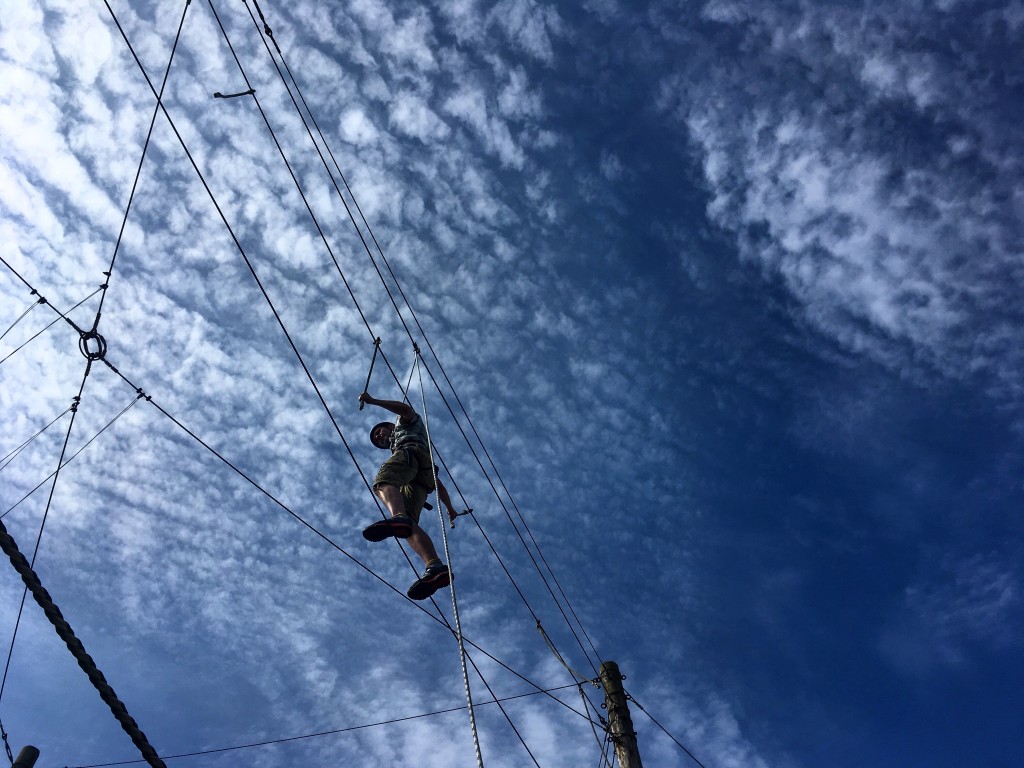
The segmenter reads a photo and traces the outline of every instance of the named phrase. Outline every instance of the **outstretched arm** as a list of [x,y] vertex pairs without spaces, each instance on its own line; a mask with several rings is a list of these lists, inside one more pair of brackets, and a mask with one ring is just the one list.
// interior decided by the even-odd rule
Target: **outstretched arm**
[[389,400],[379,400],[373,397],[367,392],[363,392],[359,397],[360,403],[365,403],[383,408],[399,416],[402,422],[406,423],[410,422],[415,414],[414,409],[407,403],[399,401]]
[[437,495],[439,499],[446,507],[450,521],[454,522],[458,515],[454,508],[448,491],[438,476],[437,481]]

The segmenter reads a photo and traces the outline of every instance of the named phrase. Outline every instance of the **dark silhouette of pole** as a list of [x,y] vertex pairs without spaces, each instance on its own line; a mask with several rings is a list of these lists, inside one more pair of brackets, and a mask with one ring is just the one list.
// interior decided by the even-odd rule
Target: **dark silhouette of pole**
[[40,754],[39,750],[33,746],[25,746],[19,753],[16,759],[12,765],[12,768],[33,768]]
[[605,692],[605,703],[609,718],[609,732],[614,745],[617,758],[621,768],[643,768],[637,745],[636,736],[628,707],[627,698],[622,685],[623,677],[616,663],[611,661],[604,661],[600,669],[600,679]]

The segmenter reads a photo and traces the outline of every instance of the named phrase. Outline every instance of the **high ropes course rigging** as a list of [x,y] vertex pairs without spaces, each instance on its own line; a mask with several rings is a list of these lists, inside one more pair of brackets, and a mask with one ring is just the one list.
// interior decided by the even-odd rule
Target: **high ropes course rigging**
[[[174,758],[220,753],[386,725],[465,709],[468,715],[477,766],[485,764],[474,712],[480,706],[496,704],[531,763],[541,765],[503,703],[526,696],[544,695],[587,722],[599,749],[598,766],[612,766],[616,760],[613,742],[618,738],[587,689],[599,687],[601,658],[499,470],[359,204],[257,0],[243,0],[246,11],[340,203],[383,289],[408,341],[413,363],[404,384],[366,315],[284,147],[235,48],[213,0],[205,2],[244,83],[246,90],[226,95],[216,91],[214,98],[251,100],[307,212],[309,219],[372,343],[374,362],[378,355],[394,383],[408,400],[414,375],[418,374],[421,408],[432,459],[445,470],[463,509],[473,512],[445,457],[430,440],[430,417],[427,406],[427,381],[447,412],[591,671],[579,673],[556,645],[514,574],[514,569],[485,530],[479,514],[467,514],[516,593],[546,647],[572,678],[570,685],[541,686],[463,634],[455,580],[451,586],[451,621],[432,596],[429,607],[414,601],[322,530],[311,518],[288,505],[210,441],[170,411],[130,373],[108,360],[106,340],[101,333],[102,310],[116,273],[117,260],[156,123],[163,116],[275,320],[301,371],[382,517],[387,517],[308,360],[289,330],[267,286],[165,104],[164,95],[192,2],[186,0],[159,87],[153,82],[109,0],[101,0],[155,102],[143,147],[103,284],[68,311],[57,306],[7,259],[0,257],[3,266],[26,289],[32,302],[3,334],[0,341],[38,306],[57,314],[53,321],[1,359],[0,365],[60,321],[77,335],[79,350],[85,359],[84,371],[72,404],[35,434],[0,459],[2,473],[30,443],[67,416],[67,425],[56,469],[0,516],[0,545],[25,583],[0,687],[1,707],[26,597],[31,594],[143,758],[101,765],[117,765],[144,761],[155,768]],[[449,633],[456,642],[464,685],[466,705],[326,731],[160,757],[40,581],[34,568],[62,469],[137,403],[145,403],[270,502],[328,545]],[[73,454],[68,455],[71,438],[91,372],[102,366],[133,391],[132,397],[122,410]],[[49,494],[30,557],[22,553],[1,519],[49,481]],[[477,654],[524,681],[533,691],[515,696],[498,696],[477,663]],[[78,324],[70,315],[98,295],[99,299],[91,324]],[[701,763],[629,694],[625,694],[697,765]],[[489,694],[489,699],[475,702],[469,675],[470,667]],[[566,703],[554,693],[576,687],[583,707]],[[446,561],[452,563],[446,524],[438,507]],[[9,760],[15,762],[1,718],[0,729]],[[412,571],[417,570],[404,547],[399,546]],[[420,345],[430,354],[426,360]]]

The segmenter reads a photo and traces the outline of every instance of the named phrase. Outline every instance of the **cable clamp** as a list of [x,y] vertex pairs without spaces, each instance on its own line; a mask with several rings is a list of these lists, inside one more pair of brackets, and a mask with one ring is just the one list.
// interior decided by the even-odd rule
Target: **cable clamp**
[[251,88],[245,91],[231,94],[223,94],[220,92],[214,92],[213,97],[223,99],[229,99],[238,97],[251,95],[255,95],[255,88]]

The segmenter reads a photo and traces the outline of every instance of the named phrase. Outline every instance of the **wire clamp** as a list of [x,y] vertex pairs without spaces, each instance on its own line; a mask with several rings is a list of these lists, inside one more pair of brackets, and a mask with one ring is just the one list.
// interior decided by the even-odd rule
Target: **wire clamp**
[[251,88],[245,91],[231,94],[223,94],[218,91],[213,93],[213,98],[228,99],[251,95],[255,95],[255,89]]

